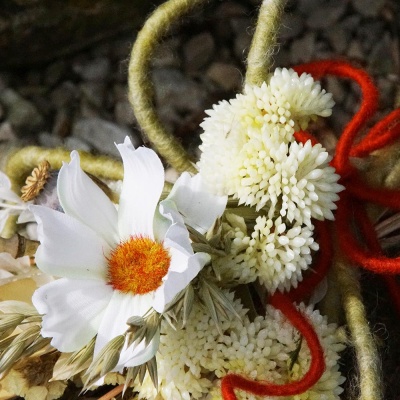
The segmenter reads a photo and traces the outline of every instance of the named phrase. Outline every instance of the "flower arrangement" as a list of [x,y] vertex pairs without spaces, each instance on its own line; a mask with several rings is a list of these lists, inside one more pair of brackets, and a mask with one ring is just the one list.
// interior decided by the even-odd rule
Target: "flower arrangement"
[[[84,392],[108,385],[116,386],[100,398],[107,400],[121,394],[127,398],[162,399],[255,399],[259,397],[290,399],[340,399],[345,379],[339,367],[339,356],[349,339],[344,329],[331,321],[315,306],[332,291],[331,279],[339,284],[350,336],[359,358],[360,398],[381,398],[376,348],[370,337],[356,274],[348,264],[353,263],[384,275],[397,306],[400,302],[395,280],[386,274],[398,273],[398,260],[385,257],[378,239],[391,232],[382,222],[374,229],[362,201],[399,209],[398,189],[370,187],[350,157],[361,159],[395,141],[400,132],[399,111],[395,110],[360,137],[359,133],[376,109],[377,91],[367,73],[345,62],[325,61],[271,71],[264,49],[272,48],[281,10],[278,1],[263,1],[249,57],[246,83],[241,94],[212,106],[202,124],[201,155],[195,164],[176,140],[163,129],[152,107],[146,72],[153,49],[173,21],[195,5],[179,0],[169,0],[148,19],[133,48],[130,69],[131,101],[137,118],[158,153],[181,173],[173,185],[165,181],[164,165],[155,151],[144,147],[134,148],[129,138],[116,145],[122,161],[72,151],[24,148],[11,155],[0,178],[2,247],[0,286],[33,278],[25,298],[0,294],[0,388],[29,400],[61,398],[69,384]],[[327,74],[356,81],[362,89],[362,106],[342,133],[333,156],[307,130],[311,121],[332,115],[333,97],[316,81]]]

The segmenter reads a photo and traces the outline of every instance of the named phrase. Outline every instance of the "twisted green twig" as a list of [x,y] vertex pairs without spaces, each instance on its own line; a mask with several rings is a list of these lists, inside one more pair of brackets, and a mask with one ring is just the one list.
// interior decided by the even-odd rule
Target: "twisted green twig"
[[197,172],[188,155],[182,146],[173,135],[165,130],[160,121],[156,113],[153,102],[153,87],[149,75],[151,59],[158,44],[170,29],[172,24],[186,14],[196,6],[203,3],[206,0],[169,0],[156,9],[152,15],[148,18],[138,35],[132,50],[129,68],[129,99],[134,110],[136,118],[142,129],[156,149],[174,168],[180,172],[184,171]]
[[263,0],[261,5],[254,35],[249,52],[247,60],[247,70],[244,83],[249,84],[259,85],[267,79],[269,71],[272,65],[272,57],[276,43],[281,18],[286,0]]
[[380,400],[383,398],[378,351],[368,324],[366,313],[361,294],[359,282],[354,268],[348,265],[342,260],[336,260],[334,267],[335,276],[342,295],[342,300],[348,326],[356,353],[359,373],[359,389],[360,391],[359,400]]

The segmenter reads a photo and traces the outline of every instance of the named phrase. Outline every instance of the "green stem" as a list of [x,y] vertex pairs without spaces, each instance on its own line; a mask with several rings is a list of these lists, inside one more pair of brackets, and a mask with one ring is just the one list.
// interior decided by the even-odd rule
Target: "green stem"
[[267,80],[269,72],[273,63],[272,57],[276,43],[281,18],[286,0],[263,0],[260,8],[259,15],[254,35],[252,41],[247,60],[247,70],[245,78],[245,84],[260,85]]

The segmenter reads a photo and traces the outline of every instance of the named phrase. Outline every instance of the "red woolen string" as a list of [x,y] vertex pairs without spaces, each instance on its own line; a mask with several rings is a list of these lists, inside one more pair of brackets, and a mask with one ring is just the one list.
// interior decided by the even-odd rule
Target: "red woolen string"
[[[365,238],[367,246],[373,250],[377,254],[383,254],[381,246],[378,239],[376,231],[373,225],[368,217],[365,207],[357,207],[355,211],[355,217],[362,232]],[[400,316],[400,293],[399,286],[397,282],[395,277],[391,275],[387,275],[383,274],[382,277],[386,285],[390,295],[393,301],[393,304],[399,316]]]
[[317,139],[311,134],[308,132],[304,131],[294,132],[294,137],[297,142],[304,144],[308,141],[310,140],[313,146],[319,143]]
[[335,157],[333,163],[339,174],[343,177],[351,173],[355,169],[350,165],[349,158],[352,146],[357,135],[377,109],[378,97],[378,92],[370,77],[366,72],[347,63],[329,60],[304,64],[294,67],[295,71],[300,74],[305,72],[309,73],[318,79],[325,75],[334,75],[339,77],[352,79],[357,82],[360,86],[362,94],[362,100],[360,108],[351,121],[346,126],[337,144]]
[[[342,193],[341,198],[338,203],[338,209],[336,213],[336,224],[335,222],[338,243],[341,250],[344,255],[355,263],[373,272],[381,274],[395,274],[400,273],[400,259],[398,258],[393,259],[383,256],[379,250],[378,252],[373,248],[369,248],[367,249],[358,242],[351,228],[352,220],[352,215],[356,214],[358,208],[362,207],[362,204],[353,199],[346,193]],[[359,218],[355,220],[359,223]]]
[[400,272],[400,259],[391,259],[384,256],[378,251],[371,248],[367,250],[361,246],[355,238],[351,226],[353,218],[352,211],[352,206],[359,207],[359,200],[373,202],[396,209],[400,209],[400,191],[396,190],[372,188],[362,182],[356,169],[351,166],[349,156],[367,156],[369,151],[373,151],[391,143],[400,136],[400,110],[395,110],[382,120],[376,124],[358,144],[354,144],[355,138],[377,108],[377,90],[371,79],[364,71],[344,62],[332,61],[322,61],[294,67],[298,73],[308,72],[317,78],[329,74],[352,79],[360,85],[362,93],[362,100],[360,108],[351,121],[347,124],[336,146],[336,152],[332,164],[342,177],[341,181],[346,187],[346,192],[341,193],[335,222],[339,245],[344,255],[354,262],[372,271],[383,274],[396,274]]
[[368,133],[359,143],[352,147],[350,152],[350,156],[355,157],[363,157],[367,156],[374,151],[382,148],[391,144],[400,137],[400,109],[396,109],[373,126]]
[[312,326],[305,316],[295,307],[287,296],[277,292],[270,299],[270,304],[274,307],[282,312],[295,328],[299,331],[306,341],[310,351],[311,358],[310,367],[306,374],[298,381],[280,385],[264,382],[259,382],[247,379],[237,374],[230,374],[221,379],[221,391],[224,400],[237,400],[234,390],[239,389],[260,396],[291,396],[303,393],[315,384],[321,377],[325,370],[325,363],[323,350],[320,343],[317,335]]

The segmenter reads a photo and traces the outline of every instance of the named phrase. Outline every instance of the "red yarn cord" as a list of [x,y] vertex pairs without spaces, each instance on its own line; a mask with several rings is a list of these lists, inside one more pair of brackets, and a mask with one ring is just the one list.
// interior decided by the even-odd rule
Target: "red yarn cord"
[[298,302],[310,295],[316,287],[328,273],[333,256],[333,249],[330,231],[331,227],[330,228],[331,223],[327,221],[315,221],[315,225],[316,235],[319,246],[319,250],[317,254],[317,261],[313,263],[308,274],[304,278],[298,285],[297,288],[291,289],[287,296],[294,302]]
[[[351,199],[348,194],[342,193],[341,198],[338,204],[338,209],[336,215],[336,231],[339,245],[344,255],[355,263],[373,272],[381,274],[396,274],[400,273],[400,258],[388,258],[374,252],[373,249],[366,249],[357,241],[351,228],[352,216],[355,212],[357,216],[357,208],[363,207],[353,199],[354,209],[352,206]],[[356,218],[356,222],[360,223],[360,218]]]
[[[371,250],[378,255],[383,255],[382,250],[374,227],[369,218],[364,207],[358,207],[355,211],[355,216],[357,220],[359,226],[365,239],[366,243]],[[400,315],[400,287],[397,281],[395,276],[382,274],[382,277],[385,283],[394,306],[399,317]]]
[[313,135],[308,132],[304,131],[294,132],[294,137],[297,142],[304,144],[309,140],[311,141],[311,143],[313,146],[319,143],[319,142]]
[[352,179],[346,186],[346,191],[356,198],[364,201],[376,203],[381,205],[387,207],[394,209],[400,209],[400,190],[394,190],[382,188],[377,189],[369,186],[360,179]]
[[356,136],[360,130],[375,112],[377,108],[378,96],[378,92],[376,87],[369,76],[366,72],[347,63],[329,60],[327,61],[320,61],[307,64],[303,64],[294,68],[299,74],[306,72],[312,74],[315,78],[319,78],[325,75],[334,75],[339,77],[352,79],[358,83],[361,89],[362,95],[361,104],[360,108],[349,123],[346,126],[336,146],[336,152],[333,163],[336,169],[341,176],[346,176],[353,171],[349,161],[350,152]]
[[315,384],[321,377],[325,370],[325,363],[323,350],[319,341],[317,334],[308,320],[293,304],[288,297],[280,293],[275,293],[270,299],[270,304],[274,307],[282,312],[295,328],[299,331],[306,341],[309,349],[311,358],[310,367],[306,374],[298,381],[280,385],[264,382],[258,382],[250,380],[236,374],[230,374],[221,379],[221,391],[224,400],[237,400],[234,390],[238,389],[260,396],[291,396],[303,393]]
[[350,150],[350,156],[357,157],[364,157],[369,155],[370,153],[383,147],[391,144],[400,137],[400,109],[396,109],[373,126],[365,137],[356,145]]

